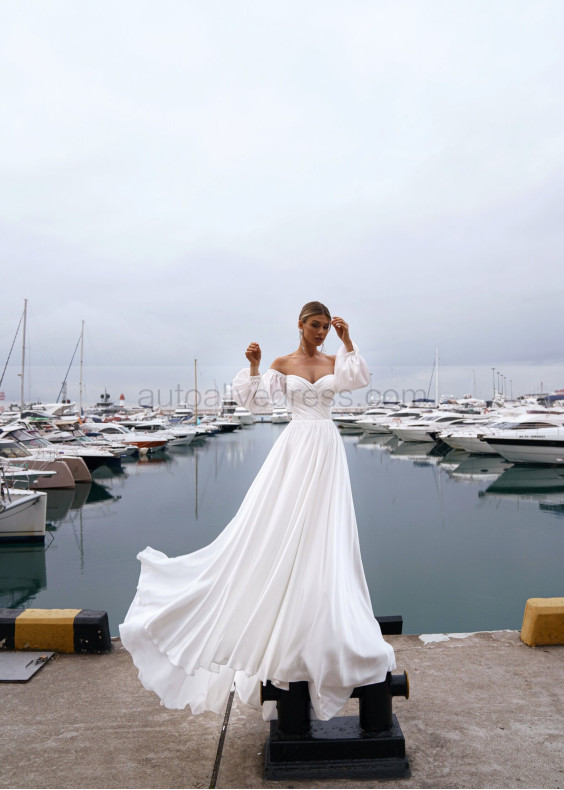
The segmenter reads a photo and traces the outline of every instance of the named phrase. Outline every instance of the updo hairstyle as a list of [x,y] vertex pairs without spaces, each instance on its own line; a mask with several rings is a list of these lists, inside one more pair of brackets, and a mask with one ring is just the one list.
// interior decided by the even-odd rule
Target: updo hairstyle
[[304,305],[299,316],[299,321],[305,322],[311,316],[323,314],[331,321],[331,315],[327,307],[319,301],[311,301]]

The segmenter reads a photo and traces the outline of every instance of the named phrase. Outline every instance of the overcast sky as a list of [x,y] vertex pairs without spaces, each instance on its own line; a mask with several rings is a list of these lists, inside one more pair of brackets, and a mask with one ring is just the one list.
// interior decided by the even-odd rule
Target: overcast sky
[[[223,385],[244,363],[243,350],[252,339],[262,343],[265,370],[273,358],[297,347],[297,316],[303,303],[316,298],[350,322],[351,334],[372,367],[374,388],[429,386],[436,347],[440,350],[442,392],[491,396],[493,367],[502,372],[515,391],[564,387],[562,342],[564,221],[564,3],[560,0],[287,0],[275,3],[268,0],[95,0],[0,0],[0,242],[1,258],[0,364],[3,369],[25,299],[29,299],[29,398],[54,400],[85,320],[85,388],[91,402],[103,387],[133,403],[142,388],[192,387],[194,358],[198,359],[202,386]],[[9,399],[20,399],[17,367],[9,367],[1,388]],[[69,377],[69,396],[78,398],[76,363]],[[339,344],[335,336],[326,344],[333,353]],[[19,340],[12,361],[19,366]]]

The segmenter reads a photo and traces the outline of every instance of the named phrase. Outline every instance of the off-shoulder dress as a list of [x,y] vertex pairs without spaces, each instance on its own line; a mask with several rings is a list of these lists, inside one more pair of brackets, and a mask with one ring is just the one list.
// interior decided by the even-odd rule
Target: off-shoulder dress
[[[382,681],[395,666],[393,648],[384,640],[374,616],[360,554],[356,519],[344,446],[330,414],[334,394],[365,387],[369,381],[368,369],[356,346],[353,352],[338,351],[334,371],[313,383],[297,375],[284,375],[271,369],[263,376],[250,377],[248,368],[237,373],[232,392],[239,403],[254,411],[285,395],[293,417],[275,443],[232,520],[211,544],[193,553],[171,558],[149,547],[137,555],[142,567],[136,595],[120,628],[122,642],[132,656],[143,685],[157,694],[168,708],[190,707],[194,714],[209,710],[221,713],[233,685],[243,702],[260,709],[260,684],[268,680],[284,689],[293,681],[308,681],[313,708],[318,719],[326,720],[338,714],[354,687]],[[274,716],[273,703],[263,703],[263,718]]]

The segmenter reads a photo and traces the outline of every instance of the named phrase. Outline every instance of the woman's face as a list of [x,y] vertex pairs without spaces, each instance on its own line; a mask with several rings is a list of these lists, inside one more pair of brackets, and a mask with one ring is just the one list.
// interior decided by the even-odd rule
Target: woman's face
[[303,331],[304,340],[319,347],[323,343],[331,327],[330,319],[325,314],[320,314],[311,316],[304,320],[299,322],[299,326]]

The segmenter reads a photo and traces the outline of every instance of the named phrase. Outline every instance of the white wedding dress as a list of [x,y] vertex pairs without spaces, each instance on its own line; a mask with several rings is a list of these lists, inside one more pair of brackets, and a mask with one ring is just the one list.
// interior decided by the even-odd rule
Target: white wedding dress
[[[260,684],[268,680],[284,689],[293,681],[308,681],[313,708],[318,719],[326,720],[338,714],[354,687],[382,681],[395,666],[393,649],[384,640],[374,615],[361,561],[355,515],[344,446],[329,414],[334,394],[368,385],[370,373],[356,348],[347,354],[343,346],[336,356],[335,372],[312,383],[303,378],[270,370],[263,376],[250,377],[248,369],[239,372],[232,386],[237,402],[255,410],[285,394],[293,417],[272,448],[233,519],[211,544],[191,554],[171,558],[149,547],[139,554],[141,572],[137,592],[120,630],[122,642],[132,656],[143,685],[157,694],[168,708],[190,707],[194,714],[209,710],[221,713],[233,684],[244,703],[260,708]],[[262,705],[265,720],[275,715],[275,702]]]

